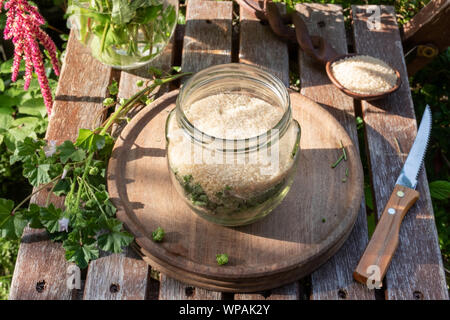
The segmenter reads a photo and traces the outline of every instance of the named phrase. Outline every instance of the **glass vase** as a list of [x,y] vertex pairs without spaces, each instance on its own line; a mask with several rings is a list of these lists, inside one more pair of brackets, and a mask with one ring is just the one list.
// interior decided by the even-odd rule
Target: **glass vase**
[[68,20],[69,27],[74,31],[78,39],[89,48],[93,57],[105,64],[118,69],[125,70],[138,68],[151,62],[161,54],[173,35],[176,26],[178,15],[178,0],[70,0],[67,12],[70,16]]

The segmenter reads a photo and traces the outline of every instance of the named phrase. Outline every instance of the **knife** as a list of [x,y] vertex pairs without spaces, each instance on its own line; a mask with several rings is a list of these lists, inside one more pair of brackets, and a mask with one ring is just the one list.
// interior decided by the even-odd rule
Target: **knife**
[[385,208],[365,251],[358,264],[353,274],[354,279],[372,288],[375,282],[379,286],[386,273],[398,244],[400,227],[402,221],[407,212],[420,196],[416,189],[418,175],[423,162],[431,130],[432,122],[430,107],[427,105],[424,112],[415,140],[395,185],[394,189]]

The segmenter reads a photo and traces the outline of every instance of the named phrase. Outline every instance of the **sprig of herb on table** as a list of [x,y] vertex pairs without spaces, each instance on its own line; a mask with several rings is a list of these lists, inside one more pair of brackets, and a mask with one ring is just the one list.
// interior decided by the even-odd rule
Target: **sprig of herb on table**
[[221,254],[217,254],[216,256],[216,260],[218,264],[219,265],[223,265],[227,264],[229,259],[227,254],[223,253]]
[[[93,130],[81,129],[75,142],[66,141],[56,147],[55,142],[28,138],[17,142],[11,162],[21,161],[23,165],[23,174],[35,188],[32,194],[16,205],[14,201],[0,198],[0,237],[10,239],[20,238],[26,225],[32,228],[45,228],[53,241],[62,241],[67,261],[75,262],[81,269],[87,267],[89,261],[99,257],[99,250],[118,253],[133,241],[133,237],[123,229],[122,223],[115,218],[116,209],[110,199],[106,187],[106,165],[112,151],[114,140],[108,132],[114,124],[126,116],[130,110],[140,104],[142,98],[151,94],[159,86],[184,76],[186,74],[178,74],[160,79],[156,79],[129,99],[120,104],[102,126]],[[31,205],[27,208],[23,208],[30,198],[44,189],[50,189],[45,206]],[[53,204],[49,204],[52,193],[59,197],[65,194],[64,209],[56,208]]]
[[337,167],[342,160],[347,161],[347,154],[344,146],[343,145],[342,141],[340,141],[340,144],[342,152],[341,156],[340,156],[336,162],[331,165],[331,168],[333,168]]
[[165,235],[165,232],[163,228],[159,227],[154,231],[152,233],[152,237],[153,241],[158,242],[162,242],[163,239]]
[[[342,153],[336,162],[331,165],[331,168],[336,168],[343,160],[346,161],[348,159],[346,150],[341,140],[340,141],[340,148],[342,152]],[[346,182],[349,175],[349,170],[347,167],[345,170],[345,177],[341,179],[344,184]]]

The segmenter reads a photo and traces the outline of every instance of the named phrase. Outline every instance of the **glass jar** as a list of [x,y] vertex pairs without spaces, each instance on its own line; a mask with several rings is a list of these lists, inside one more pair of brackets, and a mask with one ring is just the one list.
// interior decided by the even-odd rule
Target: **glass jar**
[[[170,175],[175,188],[192,210],[205,219],[214,223],[227,226],[236,226],[249,224],[267,215],[282,201],[290,189],[298,162],[299,157],[300,125],[292,117],[289,95],[283,83],[277,78],[265,71],[256,67],[244,64],[233,63],[210,67],[192,76],[181,89],[176,102],[176,106],[168,116],[166,124],[167,156]],[[219,94],[225,99],[229,97],[249,101],[256,98],[268,103],[267,119],[272,107],[280,111],[278,121],[266,131],[253,135],[243,126],[236,137],[236,131],[225,137],[214,136],[192,124],[187,114],[187,107]],[[246,114],[250,122],[254,116],[265,120],[265,114]],[[193,111],[192,107],[189,112],[191,118]],[[246,118],[241,118],[242,123],[246,122]],[[206,111],[201,105],[199,110]]]
[[176,26],[178,14],[178,0],[70,0],[67,12],[70,16],[68,20],[68,25],[75,33],[77,38],[84,44],[89,47],[93,57],[105,64],[118,69],[125,70],[137,68],[149,63],[161,54],[173,35]]

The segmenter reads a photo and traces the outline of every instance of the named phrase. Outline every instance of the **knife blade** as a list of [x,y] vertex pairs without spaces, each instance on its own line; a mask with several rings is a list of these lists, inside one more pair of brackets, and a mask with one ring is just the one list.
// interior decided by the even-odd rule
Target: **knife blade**
[[432,122],[430,107],[427,105],[421,120],[417,135],[412,147],[408,155],[404,165],[398,178],[396,184],[402,185],[409,188],[415,189],[417,184],[417,178],[421,168],[426,151],[428,143],[431,130]]
[[389,199],[372,236],[353,274],[355,280],[362,283],[367,284],[369,288],[379,287],[386,273],[399,242],[399,233],[402,220],[410,208],[416,201],[419,197],[419,193],[415,189],[417,185],[417,178],[423,163],[428,143],[432,125],[431,108],[427,105],[423,114],[416,137],[412,146]]

